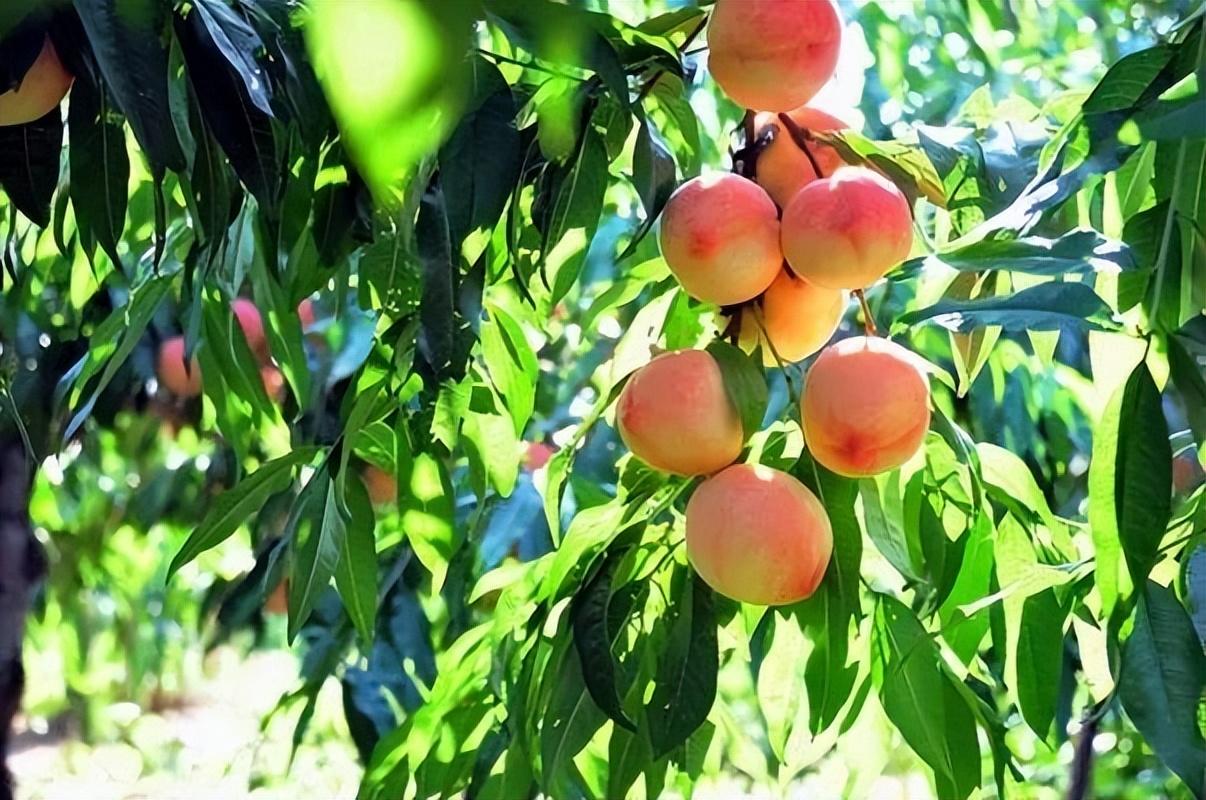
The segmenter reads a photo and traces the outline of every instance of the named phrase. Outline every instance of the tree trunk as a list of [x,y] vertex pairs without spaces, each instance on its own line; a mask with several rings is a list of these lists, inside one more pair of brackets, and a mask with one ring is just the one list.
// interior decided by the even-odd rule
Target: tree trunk
[[41,546],[34,537],[29,516],[29,500],[32,472],[21,440],[0,439],[0,800],[11,800],[13,793],[12,781],[6,765],[13,718],[19,709],[24,680],[22,661],[22,645],[26,618],[36,584],[45,571],[44,555]]

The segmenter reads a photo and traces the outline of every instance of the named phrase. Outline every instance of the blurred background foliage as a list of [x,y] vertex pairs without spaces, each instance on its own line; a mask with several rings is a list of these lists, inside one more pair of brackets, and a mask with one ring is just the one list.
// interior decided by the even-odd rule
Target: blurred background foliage
[[[377,508],[377,545],[384,566],[377,640],[368,652],[354,653],[352,628],[332,591],[322,597],[294,649],[299,661],[271,660],[254,674],[230,669],[229,662],[286,647],[285,619],[269,600],[284,574],[274,555],[289,508],[265,509],[249,532],[205,553],[165,583],[167,566],[237,468],[239,457],[141,396],[138,408],[96,408],[110,424],[82,426],[77,442],[43,465],[30,511],[52,565],[30,626],[27,651],[30,742],[77,738],[91,748],[130,744],[128,775],[208,774],[218,767],[183,763],[172,755],[181,742],[159,724],[180,708],[252,679],[258,694],[282,698],[252,737],[275,755],[241,770],[256,791],[291,796],[317,779],[300,762],[320,763],[329,786],[354,786],[361,776],[352,750],[367,762],[373,746],[427,699],[436,674],[459,655],[447,648],[499,599],[488,586],[468,595],[478,575],[536,557],[551,549],[550,522],[563,527],[578,509],[603,505],[625,480],[616,466],[623,449],[611,428],[600,424],[575,459],[565,504],[547,514],[538,489],[541,455],[507,432],[498,441],[518,453],[511,496],[484,493],[481,459],[421,465],[410,473],[413,489],[452,487],[452,508]],[[969,125],[982,135],[984,159],[1001,167],[1002,196],[1014,196],[1040,162],[1053,125],[1070,119],[1109,65],[1160,40],[1201,7],[1189,0],[842,0],[849,35],[837,78],[818,103],[851,112],[871,140],[908,136],[912,125]],[[523,439],[561,449],[574,445],[578,421],[600,414],[598,371],[651,313],[664,313],[667,346],[692,346],[714,321],[663,290],[670,281],[649,236],[618,266],[617,256],[643,224],[642,198],[628,183],[611,180],[579,282],[562,297],[538,296],[535,310],[508,288],[486,293],[484,330],[518,328],[541,372]],[[1092,427],[1116,382],[1090,383],[1090,338],[976,334],[960,342],[938,328],[911,333],[912,346],[952,371],[958,391],[941,391],[936,403],[965,423],[974,441],[995,443],[1022,458],[1055,515],[1083,519]],[[791,769],[775,761],[759,720],[757,680],[746,662],[733,658],[721,668],[719,746],[709,749],[700,794],[917,797],[933,792],[924,767],[880,715],[865,715],[819,762],[799,753]],[[689,88],[667,75],[650,84],[650,112],[685,179],[705,167],[722,168],[742,111],[725,99],[700,67],[707,55],[700,38],[688,51]],[[540,120],[538,148],[554,157],[578,140],[577,74],[560,75],[557,41],[536,42],[537,65],[495,27],[475,44],[517,90],[515,114],[521,123]],[[1132,730],[1111,714],[1096,745],[1095,788],[1101,797],[1189,796]],[[347,378],[372,347],[374,323],[360,314],[354,290],[326,301],[310,340],[307,370],[328,388]],[[315,12],[343,16],[309,42],[319,68],[327,48],[392,47],[414,35],[416,49],[393,66],[421,92],[438,57],[422,49],[435,40],[454,50],[463,42],[419,34],[403,12],[392,29],[368,30],[346,3],[324,3]],[[424,140],[453,122],[419,118],[402,107],[381,109],[344,133],[385,176],[419,158]],[[1073,742],[1049,748],[1015,717],[1006,739],[1029,773],[1020,797],[1054,798],[1065,790]],[[478,546],[461,550],[434,587],[424,568],[440,560],[399,548],[407,514],[425,513]],[[156,232],[152,180],[131,137],[130,219],[120,246],[123,255],[147,252]],[[86,776],[98,762],[65,749],[54,758],[16,766],[32,797],[46,796],[63,770]],[[62,267],[53,229],[36,236],[12,216],[7,238],[25,263]],[[1056,233],[1082,222],[1121,236],[1090,189],[1046,223]],[[602,0],[580,4],[634,24],[690,4],[658,0]],[[870,300],[885,321],[916,305],[915,286],[879,286]],[[357,469],[400,467],[373,437],[394,435],[369,426],[356,444]],[[75,253],[70,290],[88,297],[113,265]],[[1189,436],[1180,441],[1183,498],[1200,490],[1201,458]],[[269,454],[289,436],[269,414],[249,427]],[[770,419],[791,402],[790,373],[771,377]],[[144,380],[153,373],[153,346],[149,341],[121,368]],[[868,551],[870,581],[899,582],[890,564]],[[1185,430],[1194,411],[1169,398],[1165,409],[1174,430]],[[183,310],[162,308],[150,328],[169,332]],[[951,218],[947,242],[984,220]],[[332,94],[337,115],[342,96],[358,109],[372,107],[373,97]],[[172,228],[166,249],[184,248],[190,232]],[[169,198],[182,208],[189,188],[169,181]],[[1123,345],[1102,335],[1099,353]],[[635,167],[621,158],[611,170],[626,174]],[[530,190],[518,200],[537,217]],[[404,307],[416,297],[386,297]],[[385,129],[395,140],[374,140]]]

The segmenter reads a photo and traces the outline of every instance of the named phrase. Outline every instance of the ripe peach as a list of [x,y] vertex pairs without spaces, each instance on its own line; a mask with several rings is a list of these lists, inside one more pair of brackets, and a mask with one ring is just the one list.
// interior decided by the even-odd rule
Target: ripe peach
[[232,302],[231,307],[252,353],[261,359],[267,357],[268,349],[261,314],[253,302],[245,298],[237,298]]
[[163,340],[159,350],[157,365],[157,375],[159,383],[170,392],[178,397],[189,398],[199,395],[202,389],[200,368],[195,356],[186,370],[184,357],[185,343],[182,335]]
[[660,240],[662,253],[670,269],[688,294],[702,301],[723,305],[740,303],[753,298],[765,290],[780,270],[783,258],[779,243],[778,212],[772,200],[760,186],[745,178],[731,173],[714,173],[692,179],[678,188],[668,201],[661,222]]
[[[784,208],[801,188],[818,178],[808,157],[795,142],[774,113],[762,112],[755,116],[755,130],[760,137],[772,124],[779,128],[770,144],[758,155],[756,180],[767,192],[780,208]],[[841,120],[823,111],[805,106],[790,111],[789,116],[800,128],[815,131],[832,131],[850,127]],[[809,149],[821,170],[822,176],[829,176],[843,164],[837,151],[825,145],[810,142]]]
[[557,448],[541,442],[527,442],[524,463],[524,467],[528,472],[533,472],[545,466],[552,457],[557,452]]
[[825,349],[812,365],[806,377],[801,400],[801,421],[808,448],[817,462],[834,472],[848,477],[866,477],[896,468],[908,461],[921,447],[929,426],[930,416],[928,383],[915,357],[902,346],[880,337],[856,337],[843,340]]
[[266,393],[271,400],[278,403],[284,399],[285,393],[285,382],[281,371],[276,367],[272,365],[266,365],[260,368],[261,379]]
[[376,506],[386,505],[395,503],[397,499],[397,483],[394,476],[373,465],[367,465],[362,472],[362,478],[371,502]]
[[282,615],[287,613],[288,607],[288,579],[286,578],[279,583],[268,596],[265,601],[264,610],[267,614]]
[[710,474],[730,464],[740,455],[744,440],[741,420],[726,392],[720,367],[711,355],[701,350],[683,350],[659,355],[630,377],[618,400],[616,418],[621,438],[634,455],[655,469],[682,475]]
[[297,307],[297,311],[303,332],[309,330],[314,324],[316,317],[312,300],[309,297],[301,301]]
[[815,95],[836,70],[842,34],[842,21],[833,0],[717,0],[708,29],[709,69],[717,83],[732,100],[745,107],[773,111],[787,111],[802,105]]
[[908,201],[896,186],[874,171],[860,167],[841,167],[829,178],[813,181],[799,190],[784,210],[782,222],[782,249],[788,262],[796,273],[819,285],[837,289],[861,289],[877,281],[891,268],[908,257],[912,244],[912,220]]
[[[800,361],[820,349],[832,336],[841,320],[846,304],[845,294],[839,290],[820,287],[784,269],[762,296],[760,312],[747,306],[742,312],[740,345],[751,353],[758,342],[762,344],[764,366],[778,366],[775,352],[784,362],[792,363]],[[774,352],[768,345],[767,338],[774,346]]]
[[833,549],[832,529],[824,506],[809,489],[791,475],[763,465],[742,464],[731,466],[701,484],[689,500],[686,511],[686,544],[688,557],[695,570],[715,591],[738,601],[762,605],[789,604],[812,596],[823,578]]
[[39,54],[22,79],[18,87],[0,94],[0,126],[25,124],[41,118],[59,105],[73,82],[73,77],[63,66],[49,37],[47,37]]
[[1206,471],[1204,471],[1194,448],[1189,448],[1174,456],[1172,468],[1172,481],[1174,494],[1187,494],[1191,493],[1206,480]]

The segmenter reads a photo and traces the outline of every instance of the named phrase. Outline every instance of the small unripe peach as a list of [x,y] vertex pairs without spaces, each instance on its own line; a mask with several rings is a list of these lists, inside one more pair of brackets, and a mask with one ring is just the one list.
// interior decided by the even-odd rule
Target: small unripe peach
[[266,357],[268,350],[261,314],[253,302],[245,298],[236,298],[230,306],[235,315],[249,347],[253,354],[260,358]]
[[394,476],[373,465],[367,465],[362,472],[362,478],[371,502],[376,506],[388,505],[397,502],[397,483]]
[[819,285],[839,289],[861,289],[877,281],[890,269],[908,257],[914,239],[909,202],[896,186],[874,171],[860,167],[842,167],[829,178],[813,181],[799,190],[784,210],[782,222],[782,250],[788,262],[796,273]]
[[285,383],[284,378],[280,370],[276,367],[272,365],[266,365],[260,368],[261,379],[266,393],[270,399],[276,402],[283,400],[285,393]]
[[692,179],[678,188],[668,201],[661,222],[660,240],[662,253],[669,268],[687,293],[700,300],[721,305],[737,304],[751,299],[766,289],[781,268],[783,257],[780,249],[778,212],[772,200],[761,187],[746,178],[730,173],[714,173]]
[[787,111],[802,105],[814,96],[836,71],[842,35],[842,20],[832,0],[717,0],[708,28],[709,70],[719,86],[735,102],[744,107],[772,111]]
[[850,477],[867,477],[899,467],[911,458],[922,446],[930,421],[929,392],[928,382],[915,356],[903,347],[886,339],[872,336],[845,339],[823,350],[807,373],[801,400],[801,423],[808,448],[815,460],[833,472]]
[[799,362],[822,348],[832,336],[840,323],[846,304],[845,294],[840,290],[820,287],[784,269],[759,300],[760,309],[746,307],[743,311],[740,332],[740,344],[750,353],[758,342],[762,344],[764,366],[778,366],[775,354],[786,363]]
[[171,393],[181,398],[190,398],[199,395],[202,389],[200,368],[195,356],[187,368],[185,364],[185,341],[181,335],[164,340],[160,347],[157,364],[157,377],[160,384]]
[[618,400],[616,418],[621,438],[634,455],[655,469],[681,475],[710,474],[732,463],[740,454],[744,440],[741,420],[726,392],[720,367],[711,355],[702,350],[682,350],[657,356],[630,377]]
[[689,500],[686,511],[686,543],[688,558],[696,571],[714,590],[734,600],[761,605],[779,605],[793,603],[813,595],[823,578],[833,550],[832,527],[823,505],[807,487],[789,474],[761,465],[742,464],[731,466],[700,484]]
[[60,104],[73,82],[73,77],[63,66],[49,37],[47,37],[39,54],[22,79],[18,87],[0,94],[0,126],[21,125],[40,119]]
[[[772,125],[779,128],[770,142],[757,156],[756,182],[763,187],[780,208],[784,208],[800,189],[818,178],[807,155],[795,142],[775,113],[763,112],[755,116],[755,129],[759,137]],[[792,111],[787,115],[802,129],[813,131],[833,131],[850,127],[841,120],[821,110],[803,106]],[[844,163],[836,150],[828,146],[813,142],[808,144],[810,152],[820,168],[822,177],[830,175]]]

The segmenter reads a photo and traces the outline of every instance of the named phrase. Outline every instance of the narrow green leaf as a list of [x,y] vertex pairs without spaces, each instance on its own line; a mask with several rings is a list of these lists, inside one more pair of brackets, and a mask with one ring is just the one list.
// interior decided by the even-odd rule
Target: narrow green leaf
[[346,534],[342,539],[338,563],[334,575],[336,586],[349,616],[365,644],[372,642],[376,618],[378,569],[374,530],[374,515],[367,491],[361,479],[355,477],[344,482],[344,501],[349,512],[346,522]]
[[63,129],[61,108],[56,107],[40,119],[21,125],[0,126],[0,184],[12,205],[38,226],[45,227],[51,223],[51,201],[58,182],[60,156],[62,151]]
[[329,470],[325,467],[314,475],[306,488],[315,487],[310,491],[304,491],[297,504],[307,510],[298,519],[299,524],[292,526],[293,546],[293,558],[289,592],[289,641],[292,642],[308,618],[321,593],[328,588],[345,545],[347,522],[341,511],[336,491],[336,482],[331,479]]
[[93,85],[89,80],[81,78],[73,84],[68,119],[70,141],[69,154],[71,181],[70,193],[77,224],[86,237],[94,239],[105,251],[118,268],[122,263],[116,246],[125,228],[130,167],[123,124],[119,117],[115,121],[110,97],[104,87]]
[[573,653],[564,652],[556,677],[556,681],[541,724],[540,741],[543,786],[549,797],[565,797],[582,796],[583,779],[574,762],[574,758],[606,720],[606,716],[593,702],[584,682],[581,662]]
[[167,573],[168,580],[184,565],[190,562],[198,555],[222,542],[255,515],[268,498],[288,485],[297,466],[312,459],[319,448],[307,447],[295,450],[289,454],[265,463],[243,480],[217,498],[201,523],[190,535],[172,560]]
[[616,666],[612,651],[613,641],[608,629],[608,622],[613,591],[612,584],[617,569],[626,551],[622,549],[610,553],[600,569],[575,597],[570,611],[574,645],[580,660],[585,683],[596,705],[620,726],[635,732],[636,727],[623,710],[620,691],[617,683]]
[[1087,284],[1056,281],[1039,284],[1008,296],[971,300],[944,299],[933,305],[902,314],[894,327],[905,328],[923,323],[935,324],[952,331],[964,332],[991,325],[999,326],[1006,331],[1042,331],[1075,328],[1094,330],[1112,330],[1118,328],[1110,308]]
[[540,373],[536,355],[529,344],[520,324],[502,309],[491,303],[486,303],[487,318],[480,328],[482,356],[492,381],[502,396],[514,425],[515,435],[521,436],[534,410],[536,383]]
[[726,391],[733,405],[738,411],[747,438],[760,430],[767,406],[769,393],[763,371],[750,356],[734,346],[720,340],[715,340],[706,348],[720,367]]

